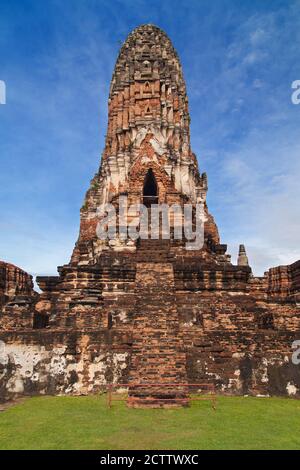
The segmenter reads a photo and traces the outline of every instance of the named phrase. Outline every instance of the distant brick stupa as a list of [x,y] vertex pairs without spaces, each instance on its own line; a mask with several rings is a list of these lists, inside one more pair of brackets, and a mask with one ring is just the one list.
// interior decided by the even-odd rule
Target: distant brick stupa
[[[218,229],[206,205],[207,175],[199,172],[197,159],[190,146],[190,121],[186,88],[178,55],[166,34],[154,25],[142,25],[130,34],[120,50],[111,83],[108,108],[108,126],[104,150],[99,170],[93,178],[81,211],[80,233],[69,264],[58,268],[59,277],[37,277],[42,294],[34,293],[27,278],[23,288],[5,290],[5,268],[2,277],[0,321],[2,342],[0,388],[3,399],[24,394],[67,393],[71,394],[96,393],[109,383],[130,384],[128,402],[129,406],[173,406],[188,404],[189,383],[213,383],[220,392],[239,394],[279,394],[300,395],[300,368],[291,362],[293,341],[300,338],[299,294],[300,290],[300,262],[271,269],[262,278],[254,277],[248,262],[245,247],[241,244],[237,265],[232,264],[226,245],[220,243]],[[153,230],[152,208],[176,206],[179,211],[168,214],[168,234],[160,218],[157,237],[140,235],[142,203],[148,229]],[[190,240],[184,228],[185,209],[191,207],[191,230],[196,231],[198,220],[198,207],[202,207],[202,236],[200,246],[187,247]],[[112,221],[118,226],[112,236],[99,236],[101,226],[108,230]],[[137,229],[137,237],[127,236],[129,224]],[[125,213],[120,210],[120,198],[126,201]],[[108,207],[114,212],[111,218]]]

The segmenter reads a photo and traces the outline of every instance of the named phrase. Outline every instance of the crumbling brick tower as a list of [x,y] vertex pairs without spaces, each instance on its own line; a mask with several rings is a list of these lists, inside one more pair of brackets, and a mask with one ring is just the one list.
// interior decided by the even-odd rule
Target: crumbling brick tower
[[[131,384],[128,402],[130,406],[174,406],[187,404],[187,390],[183,383],[212,382],[221,393],[300,396],[300,367],[292,361],[293,342],[300,339],[300,262],[270,269],[262,278],[254,277],[249,266],[245,247],[241,244],[237,265],[232,264],[225,245],[220,244],[218,230],[206,206],[207,176],[199,173],[196,157],[190,147],[188,100],[181,67],[177,54],[165,33],[153,25],[144,25],[131,32],[120,51],[110,87],[107,136],[100,167],[92,181],[81,210],[80,234],[69,264],[58,268],[59,276],[37,277],[42,293],[38,295],[32,291],[31,277],[22,272],[20,287],[15,285],[20,276],[8,275],[9,265],[0,270],[0,370],[0,399],[8,399],[19,395],[68,393],[77,394],[98,393],[109,383]],[[154,203],[197,206],[203,204],[205,218],[203,244],[195,250],[187,250],[186,239],[161,239],[146,239],[117,236],[111,239],[99,237],[99,225],[105,220],[108,203],[116,209],[117,226],[123,226],[119,202],[126,195],[128,204],[128,222],[134,222],[139,213],[137,204],[144,203],[148,208]],[[177,226],[178,218],[170,217],[171,235]]]
[[[185,388],[167,385],[187,382],[186,360],[175,297],[174,259],[176,254],[185,253],[184,245],[179,243],[173,246],[168,240],[138,240],[126,239],[100,240],[97,234],[97,227],[106,203],[111,203],[118,207],[120,195],[127,196],[129,206],[142,203],[150,207],[152,203],[177,204],[181,206],[187,203],[205,202],[207,187],[206,175],[200,175],[196,158],[190,147],[190,139],[188,102],[182,70],[178,56],[166,34],[155,26],[147,25],[138,28],[130,34],[120,51],[112,78],[109,97],[108,126],[105,146],[99,171],[93,179],[81,211],[80,234],[69,265],[61,268],[60,293],[57,298],[58,318],[53,318],[52,325],[69,326],[87,325],[100,324],[104,327],[121,313],[132,320],[132,347],[130,363],[129,381],[139,386],[131,391],[129,402],[132,406],[186,403]],[[207,225],[206,230],[207,252],[201,254],[215,259],[217,251],[221,252],[222,263],[224,249],[218,245],[218,232],[211,216],[207,213]],[[139,213],[131,210],[128,214],[129,222]],[[162,382],[162,388],[147,386],[158,382]],[[99,277],[96,283],[90,273]],[[45,280],[39,280],[43,289]],[[73,302],[70,313],[70,298]],[[102,315],[98,315],[101,304]]]

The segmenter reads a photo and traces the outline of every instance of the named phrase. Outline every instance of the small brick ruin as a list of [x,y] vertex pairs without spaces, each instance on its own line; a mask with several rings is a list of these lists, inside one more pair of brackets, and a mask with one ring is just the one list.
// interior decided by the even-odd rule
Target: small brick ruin
[[[114,70],[109,95],[107,136],[99,170],[92,180],[82,208],[79,236],[69,263],[58,268],[58,276],[37,277],[41,293],[34,292],[31,276],[11,265],[0,262],[0,398],[5,400],[24,395],[47,394],[88,394],[102,392],[107,384],[130,384],[128,406],[168,406],[188,403],[188,383],[213,383],[219,393],[232,394],[300,396],[300,366],[292,362],[293,342],[300,339],[300,260],[291,265],[272,268],[262,277],[255,277],[249,265],[245,247],[241,244],[237,264],[232,264],[226,245],[220,243],[218,228],[206,205],[208,181],[205,173],[200,174],[196,156],[191,150],[187,93],[179,58],[169,39],[162,30],[152,25],[143,25],[133,31],[122,46]],[[106,215],[105,209],[107,202],[117,209],[120,196],[126,196],[129,202],[128,220],[133,222],[139,214],[138,204],[143,203],[148,207],[153,203],[181,206],[202,204],[205,213],[204,242],[200,249],[187,250],[185,239],[164,239],[160,231],[160,239],[124,239],[118,235],[113,239],[99,239],[97,225]],[[171,234],[176,230],[176,216],[170,219]]]

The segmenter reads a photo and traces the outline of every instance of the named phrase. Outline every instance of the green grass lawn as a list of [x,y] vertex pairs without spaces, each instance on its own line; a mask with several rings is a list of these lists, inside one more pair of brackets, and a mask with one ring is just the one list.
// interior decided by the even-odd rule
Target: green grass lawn
[[219,397],[217,411],[212,410],[210,402],[206,401],[194,402],[190,408],[162,410],[127,409],[123,402],[114,402],[112,409],[107,409],[104,395],[86,397],[39,397],[29,398],[5,410],[0,413],[0,449],[165,449],[300,449],[300,401],[290,399],[270,398]]

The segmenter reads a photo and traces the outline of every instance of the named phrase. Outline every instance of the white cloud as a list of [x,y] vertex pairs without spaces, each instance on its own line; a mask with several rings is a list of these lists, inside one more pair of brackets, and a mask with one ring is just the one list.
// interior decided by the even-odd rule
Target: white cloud
[[269,267],[281,264],[288,264],[300,258],[300,157],[300,143],[292,143],[287,146],[288,136],[286,129],[275,137],[263,131],[256,131],[257,140],[250,134],[246,140],[242,143],[234,154],[225,156],[221,172],[225,176],[222,182],[223,188],[226,180],[230,190],[227,196],[225,212],[228,216],[227,224],[232,228],[224,231],[229,234],[229,240],[225,239],[236,252],[238,243],[243,243],[248,247],[250,261],[256,273],[261,274]]

